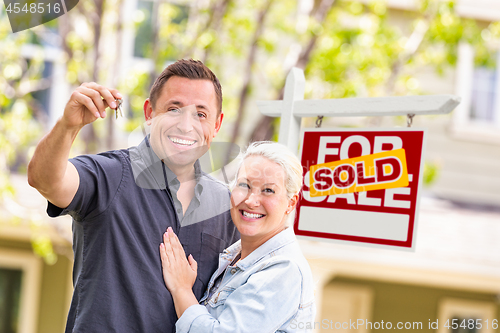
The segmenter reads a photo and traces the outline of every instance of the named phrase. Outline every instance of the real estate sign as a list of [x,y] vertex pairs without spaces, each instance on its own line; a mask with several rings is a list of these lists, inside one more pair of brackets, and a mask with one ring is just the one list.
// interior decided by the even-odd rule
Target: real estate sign
[[422,176],[423,164],[422,160],[425,134],[422,129],[358,129],[340,130],[304,129],[300,156],[304,171],[304,187],[298,204],[294,227],[295,235],[311,239],[357,242],[405,248],[412,248],[414,244],[419,198],[419,192]]

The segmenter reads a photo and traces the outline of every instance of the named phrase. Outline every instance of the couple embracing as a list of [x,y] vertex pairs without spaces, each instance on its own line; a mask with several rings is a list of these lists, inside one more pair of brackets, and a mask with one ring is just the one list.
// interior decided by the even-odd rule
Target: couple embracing
[[65,332],[293,332],[291,322],[312,322],[315,310],[311,271],[296,241],[290,224],[302,185],[302,168],[296,156],[285,147],[274,142],[257,142],[250,145],[239,157],[239,167],[230,189],[202,171],[199,160],[208,150],[222,123],[222,90],[216,75],[199,60],[179,60],[165,69],[156,80],[144,105],[144,114],[150,132],[138,146],[68,159],[73,140],[83,126],[106,116],[106,108],[115,109],[122,96],[118,91],[93,83],[84,83],[73,92],[62,116],[51,131],[39,142],[28,168],[28,180],[48,201],[47,213],[53,217],[68,214],[73,217],[74,291]]

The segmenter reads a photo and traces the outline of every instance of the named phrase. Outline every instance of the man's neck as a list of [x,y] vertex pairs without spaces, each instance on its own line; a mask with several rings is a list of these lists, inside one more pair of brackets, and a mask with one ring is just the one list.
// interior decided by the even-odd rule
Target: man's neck
[[189,166],[174,166],[170,165],[163,160],[163,163],[176,175],[178,180],[181,184],[184,182],[190,181],[195,179],[195,171],[194,164],[193,164]]
[[178,189],[176,193],[177,198],[181,204],[183,212],[183,215],[186,214],[187,209],[189,206],[191,201],[194,196],[195,182],[195,171],[194,164],[189,166],[175,167],[177,166],[171,166],[164,162],[167,167],[176,175],[178,180],[180,184]]

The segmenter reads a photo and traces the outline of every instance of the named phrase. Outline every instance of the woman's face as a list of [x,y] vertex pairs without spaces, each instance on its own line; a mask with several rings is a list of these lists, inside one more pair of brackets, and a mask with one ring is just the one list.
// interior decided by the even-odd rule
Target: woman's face
[[287,217],[287,212],[291,212],[297,203],[298,196],[296,195],[288,200],[285,185],[285,176],[282,167],[278,164],[273,162],[262,156],[249,156],[244,161],[238,173],[236,184],[232,192],[231,199],[232,206],[231,211],[231,215],[234,223],[240,232],[242,240],[255,241],[262,244],[269,239],[284,229],[285,221]]

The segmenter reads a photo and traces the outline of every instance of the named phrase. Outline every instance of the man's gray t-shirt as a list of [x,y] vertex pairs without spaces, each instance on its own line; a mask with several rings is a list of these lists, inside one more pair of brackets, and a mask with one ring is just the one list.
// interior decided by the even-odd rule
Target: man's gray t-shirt
[[[73,216],[73,248],[75,256],[73,279],[75,289],[68,317],[66,332],[173,332],[177,318],[171,296],[164,284],[159,253],[159,247],[163,234],[169,226],[176,232],[187,254],[192,254],[198,264],[198,276],[193,289],[198,300],[203,295],[208,282],[218,263],[218,254],[238,239],[239,235],[231,220],[229,210],[229,191],[225,186],[199,170],[199,162],[196,166],[197,184],[195,188],[195,196],[185,214],[177,214],[172,191],[175,196],[176,176],[155,156],[146,138],[139,146],[95,155],[83,155],[70,160],[77,168],[80,178],[79,188],[71,204],[64,210],[49,203],[47,211],[51,217],[67,214]],[[170,192],[169,185],[174,187]]]

